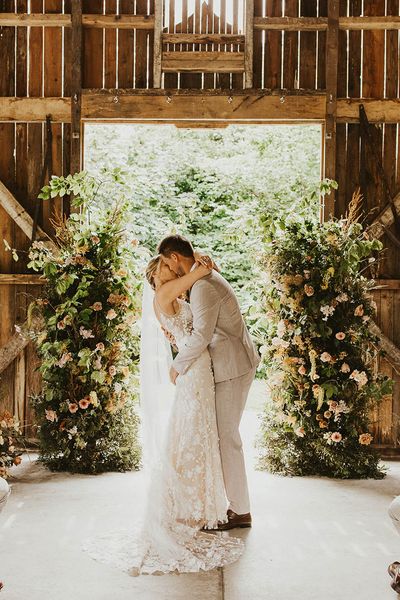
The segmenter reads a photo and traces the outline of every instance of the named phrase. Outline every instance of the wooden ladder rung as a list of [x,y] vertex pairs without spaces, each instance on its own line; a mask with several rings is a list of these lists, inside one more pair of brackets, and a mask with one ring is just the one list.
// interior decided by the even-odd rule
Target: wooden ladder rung
[[185,43],[192,44],[196,43],[201,44],[211,43],[212,44],[245,44],[245,36],[238,34],[203,34],[179,33],[175,34],[165,33],[162,36],[162,43],[168,43],[181,44]]
[[162,59],[161,68],[163,72],[202,72],[215,73],[230,72],[243,73],[245,69],[244,60],[244,52],[216,52],[212,51],[208,52],[199,51],[189,52],[162,52]]

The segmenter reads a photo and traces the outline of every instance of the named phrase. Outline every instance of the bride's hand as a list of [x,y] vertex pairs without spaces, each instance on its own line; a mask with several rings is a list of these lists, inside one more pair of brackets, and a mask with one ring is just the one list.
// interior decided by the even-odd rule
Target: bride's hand
[[199,265],[205,267],[208,271],[208,272],[212,270],[213,269],[217,270],[219,273],[219,268],[213,260],[209,255],[205,255],[195,251],[194,254],[195,262]]

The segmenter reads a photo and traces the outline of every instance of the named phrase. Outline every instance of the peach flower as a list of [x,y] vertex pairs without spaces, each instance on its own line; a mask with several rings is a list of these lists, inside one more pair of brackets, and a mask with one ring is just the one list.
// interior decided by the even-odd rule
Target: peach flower
[[335,334],[336,339],[337,339],[341,341],[342,340],[346,337],[344,332],[339,332]]
[[369,433],[364,433],[359,435],[359,443],[362,445],[368,445],[372,442],[373,438],[373,436]]
[[77,403],[69,403],[69,411],[72,413],[76,413],[78,409],[79,408]]
[[335,432],[331,434],[331,438],[330,438],[333,442],[337,443],[341,441],[342,440],[342,436],[339,432]]
[[98,311],[102,310],[102,303],[98,301],[91,305],[91,307],[93,310]]
[[312,285],[307,284],[304,286],[304,290],[307,296],[312,296],[314,293],[314,289]]
[[79,407],[82,409],[87,409],[90,403],[90,399],[89,401],[87,396],[79,401]]
[[359,304],[354,311],[354,315],[357,316],[363,316],[364,312],[364,308],[362,304]]

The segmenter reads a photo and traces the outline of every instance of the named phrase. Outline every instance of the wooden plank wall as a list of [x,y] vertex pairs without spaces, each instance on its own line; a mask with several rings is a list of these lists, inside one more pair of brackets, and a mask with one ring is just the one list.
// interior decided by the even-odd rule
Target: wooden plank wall
[[[71,97],[71,46],[72,32],[70,27],[7,26],[0,28],[0,97]],[[254,28],[253,83],[255,90],[266,90],[272,94],[326,93],[326,30],[303,31]],[[153,90],[153,25],[149,20],[149,28],[103,27],[83,27],[82,54],[82,88],[96,90]],[[399,30],[339,30],[337,77],[337,98],[399,99]],[[30,214],[34,214],[46,148],[46,124],[42,122],[0,122],[0,177]],[[361,140],[359,123],[342,121],[336,124],[336,153],[335,176],[339,184],[335,205],[335,215],[344,214],[352,193],[364,177],[365,208],[370,219],[387,203],[374,160]],[[183,0],[180,14],[176,14],[174,0],[162,0],[168,3],[168,17],[163,24],[163,33],[243,34],[239,0],[195,0],[193,13],[190,0]],[[9,408],[31,423],[29,395],[39,389],[40,381],[32,366],[38,361],[30,344],[24,352],[0,377],[0,408]],[[400,286],[392,281],[400,280],[399,248],[384,236],[386,251],[378,275],[391,281],[390,288],[374,293],[379,307],[378,323],[389,338],[400,345]],[[0,347],[13,335],[15,323],[23,321],[28,301],[40,292],[38,285],[6,284],[0,282]],[[243,90],[244,80],[242,73],[165,73],[163,85],[166,89],[215,90]],[[374,125],[373,136],[382,158],[384,169],[393,195],[400,190],[400,138],[399,121]],[[254,0],[254,17],[327,17],[331,0]],[[398,425],[393,413],[399,414],[399,378],[384,360],[379,368],[397,380],[394,396],[386,400],[376,418],[376,433],[378,442],[393,447],[397,445]],[[82,14],[105,15],[154,15],[154,0],[82,0]],[[70,173],[71,123],[58,121],[51,124],[52,140],[51,152],[53,174]],[[376,0],[370,3],[359,0],[338,0],[340,17],[378,16],[399,16],[399,0]],[[20,13],[71,14],[71,0],[2,0],[0,13]],[[29,240],[0,207],[0,236],[22,251],[28,248]],[[38,224],[51,235],[50,219],[54,210],[69,212],[68,201],[55,200],[39,207]],[[27,273],[25,255],[15,264],[0,238],[0,273]],[[243,50],[243,45],[187,44],[176,45],[175,50],[232,51]]]

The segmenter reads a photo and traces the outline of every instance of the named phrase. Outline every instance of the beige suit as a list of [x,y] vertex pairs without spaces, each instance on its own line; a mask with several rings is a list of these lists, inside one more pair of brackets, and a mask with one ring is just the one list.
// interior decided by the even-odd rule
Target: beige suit
[[193,331],[172,364],[180,375],[185,373],[196,358],[208,347],[211,356],[216,386],[216,410],[222,465],[226,490],[230,508],[239,515],[250,511],[247,481],[239,425],[251,384],[254,378],[256,367],[260,360],[243,319],[237,299],[231,286],[218,272],[212,271],[209,275],[195,283],[192,288],[190,302],[193,315]]

